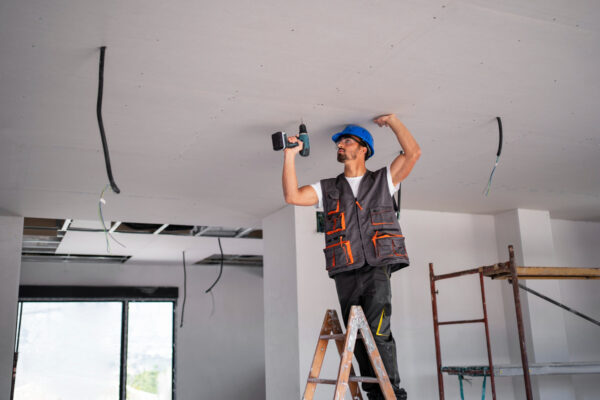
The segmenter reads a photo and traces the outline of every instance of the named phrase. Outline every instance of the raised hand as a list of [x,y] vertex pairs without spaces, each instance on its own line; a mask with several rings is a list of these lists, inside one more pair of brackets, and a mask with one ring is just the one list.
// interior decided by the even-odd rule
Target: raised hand
[[381,127],[385,126],[389,126],[389,123],[393,120],[398,118],[393,114],[386,114],[388,115],[383,115],[378,117],[373,120],[374,123]]

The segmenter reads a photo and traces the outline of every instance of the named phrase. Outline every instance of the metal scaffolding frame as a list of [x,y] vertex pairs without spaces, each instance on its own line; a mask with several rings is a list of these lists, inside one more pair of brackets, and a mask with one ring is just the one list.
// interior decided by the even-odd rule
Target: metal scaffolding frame
[[[508,248],[509,254],[509,261],[488,266],[481,266],[476,268],[440,275],[434,275],[433,263],[429,264],[434,334],[435,341],[438,382],[440,400],[444,400],[443,372],[458,375],[462,393],[462,379],[464,375],[484,377],[482,398],[485,398],[485,377],[490,376],[492,396],[496,400],[495,381],[494,376],[508,376],[523,375],[527,400],[533,400],[530,375],[532,366],[535,374],[569,373],[569,367],[572,373],[600,373],[600,363],[557,363],[530,365],[527,356],[525,336],[519,289],[519,287],[599,326],[599,322],[524,286],[519,284],[519,279],[600,279],[600,268],[542,267],[524,267],[516,266],[512,244]],[[513,289],[513,294],[519,339],[521,359],[521,367],[502,367],[501,374],[494,370],[491,351],[488,320],[486,306],[485,292],[483,276],[495,279],[508,279]],[[483,323],[485,328],[488,362],[488,366],[452,367],[442,367],[439,326],[444,325],[470,323]],[[474,274],[478,274],[481,290],[483,317],[479,319],[438,322],[436,281]],[[512,372],[507,375],[507,368]]]

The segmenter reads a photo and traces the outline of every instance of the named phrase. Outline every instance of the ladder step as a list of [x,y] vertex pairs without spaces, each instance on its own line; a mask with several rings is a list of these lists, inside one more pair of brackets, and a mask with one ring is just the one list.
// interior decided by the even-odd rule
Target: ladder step
[[[346,334],[329,334],[325,335],[320,335],[319,338],[321,340],[330,340],[345,341],[346,337]],[[357,338],[363,338],[361,333],[358,333]]]
[[[379,383],[378,379],[374,377],[368,377],[350,376],[349,378],[349,382],[373,383]],[[338,380],[334,379],[311,378],[308,378],[308,383],[327,384],[336,385]]]
[[442,325],[459,324],[478,323],[485,323],[485,319],[476,319],[472,320],[458,320],[454,321],[438,322],[438,325]]

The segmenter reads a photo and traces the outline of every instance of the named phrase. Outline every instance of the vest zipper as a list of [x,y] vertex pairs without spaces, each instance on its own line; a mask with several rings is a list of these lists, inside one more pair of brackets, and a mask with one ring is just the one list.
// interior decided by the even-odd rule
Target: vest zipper
[[361,247],[363,253],[364,261],[363,261],[366,265],[367,258],[367,254],[365,249],[364,244],[362,233],[362,227],[360,223],[359,212],[358,207],[362,211],[363,208],[360,205],[356,197],[355,200],[355,212],[357,220],[359,234]]

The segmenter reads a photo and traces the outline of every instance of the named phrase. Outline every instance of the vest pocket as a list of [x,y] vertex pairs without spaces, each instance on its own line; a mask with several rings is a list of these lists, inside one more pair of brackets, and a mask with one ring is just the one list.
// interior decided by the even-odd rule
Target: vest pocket
[[376,232],[372,239],[373,244],[375,249],[375,254],[377,258],[392,257],[396,256],[399,257],[405,257],[407,256],[404,243],[404,236],[402,235],[385,233]]
[[326,215],[325,220],[325,225],[327,230],[326,233],[327,235],[331,235],[335,233],[342,232],[346,229],[345,216],[344,212],[337,213]]
[[348,241],[344,241],[342,237],[340,237],[339,240],[330,245],[327,246],[324,250],[326,261],[326,269],[329,270],[336,267],[340,267],[348,265],[353,264],[353,257],[350,242]]
[[396,215],[392,208],[388,207],[384,207],[380,208],[376,208],[372,209],[370,213],[371,219],[371,225],[377,225],[394,224],[396,220]]

